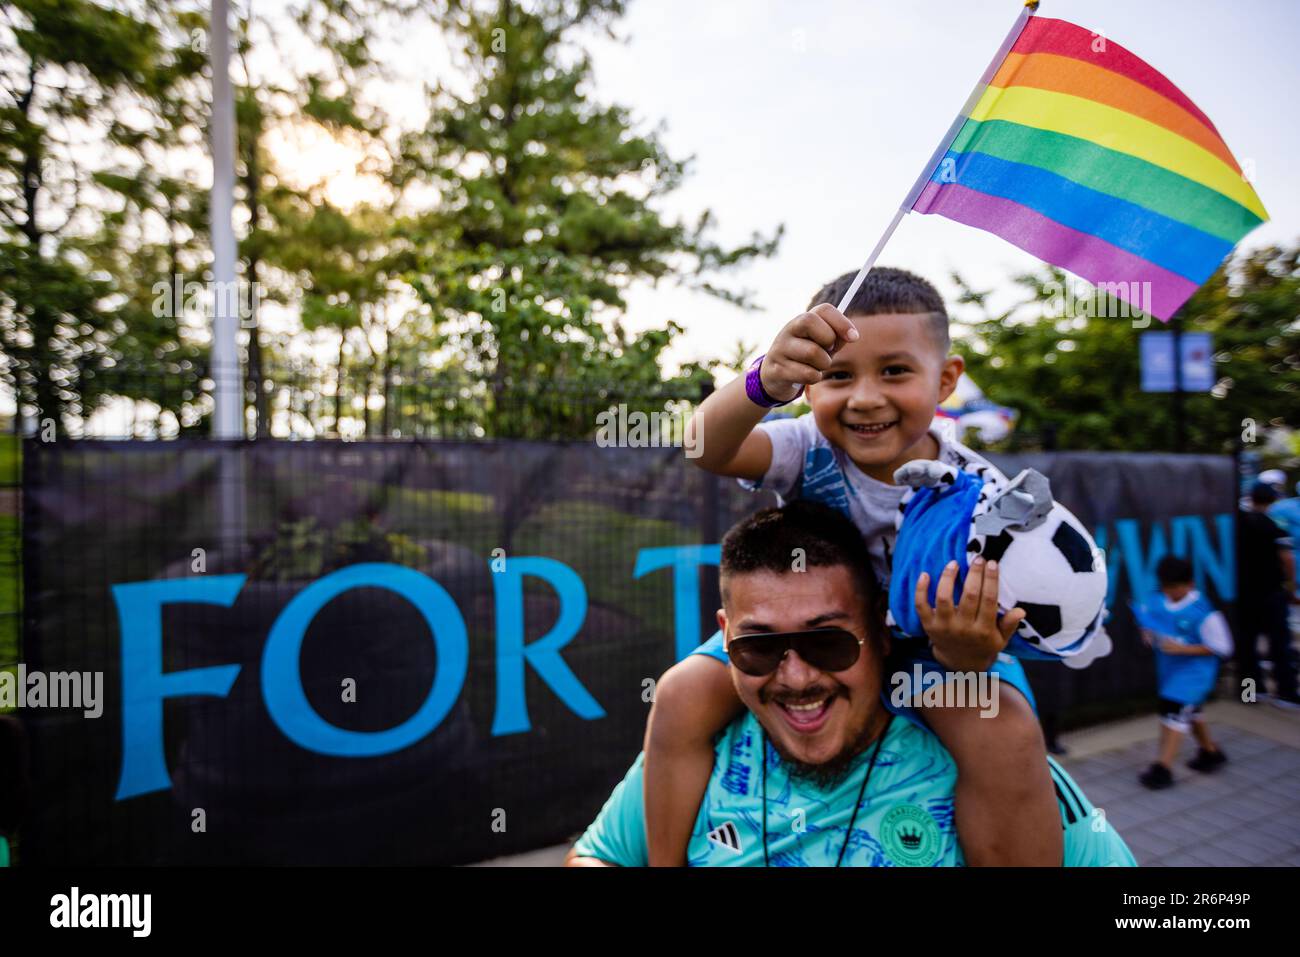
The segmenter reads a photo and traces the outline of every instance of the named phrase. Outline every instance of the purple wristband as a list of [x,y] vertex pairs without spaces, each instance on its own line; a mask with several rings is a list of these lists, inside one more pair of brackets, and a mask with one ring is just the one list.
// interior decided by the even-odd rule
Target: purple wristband
[[768,394],[762,385],[760,371],[764,354],[755,359],[746,373],[745,384],[746,393],[751,402],[761,407],[770,408],[785,406],[799,399],[803,392],[802,385],[794,396],[787,400],[777,400]]

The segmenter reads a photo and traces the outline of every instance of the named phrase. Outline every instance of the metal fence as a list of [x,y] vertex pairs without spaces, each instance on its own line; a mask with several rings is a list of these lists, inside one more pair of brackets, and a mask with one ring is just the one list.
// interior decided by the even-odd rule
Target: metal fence
[[[684,427],[696,407],[713,389],[713,382],[519,381],[476,378],[468,374],[412,369],[348,370],[344,375],[314,367],[282,365],[271,368],[259,384],[245,380],[246,438],[292,440],[474,440],[590,441],[626,444],[628,430],[640,430],[643,445],[682,445]],[[0,669],[22,660],[22,441],[203,439],[209,435],[213,382],[210,368],[181,360],[144,369],[128,367],[79,368],[63,379],[53,415],[27,401],[13,402],[12,382],[8,390],[16,411],[0,440]],[[1056,437],[1049,433],[1015,432],[989,449],[971,440],[976,449],[1012,453],[1054,450]],[[802,403],[773,414],[797,415],[809,410]],[[0,368],[0,381],[12,378]]]
[[20,662],[20,648],[22,604],[20,441],[17,436],[4,435],[0,437],[0,670]]
[[[681,445],[683,427],[713,383],[519,382],[407,370],[330,378],[319,369],[285,366],[269,371],[260,388],[245,381],[246,437],[289,440],[475,440],[600,441],[603,429],[617,445],[619,430],[639,426],[654,433],[647,445]],[[126,367],[80,368],[63,380],[53,415],[27,401],[14,401],[12,385],[6,390],[15,412],[0,436],[0,668],[11,668],[22,661],[22,441],[147,440],[207,439],[210,429],[213,381],[210,370],[186,363],[161,363],[147,370]]]
[[[257,383],[243,376],[246,437],[298,440],[483,439],[569,440],[590,438],[601,429],[602,414],[611,411],[654,416],[664,429],[679,429],[701,399],[714,389],[711,381],[636,382],[609,379],[527,380],[481,377],[455,370],[426,370],[410,368],[334,370],[284,364],[270,367]],[[213,378],[212,369],[188,362],[173,362],[144,369],[122,366],[77,369],[61,381],[62,389],[47,400],[56,407],[43,410],[27,388],[11,427],[16,434],[45,438],[162,440],[207,437],[211,428]],[[987,447],[972,435],[966,441],[976,450],[1000,452],[1056,451],[1055,430],[1017,431]],[[0,368],[0,381],[12,395],[12,377]],[[781,414],[799,414],[808,408],[803,404],[781,410]]]
[[[482,378],[454,372],[396,369],[338,375],[312,367],[282,366],[269,370],[259,382],[244,381],[245,434],[247,438],[372,440],[413,438],[566,440],[591,437],[600,426],[597,416],[611,408],[659,415],[667,421],[688,414],[713,385],[691,381],[661,382],[624,382],[613,380],[529,380]],[[145,439],[206,438],[213,407],[213,370],[182,363],[143,369],[118,366],[83,370],[71,377],[68,389],[48,400],[54,409],[44,409],[28,395],[14,419],[15,432],[44,438]]]
[[[456,779],[524,795],[544,786],[572,821],[549,811],[533,831],[512,829],[511,841],[550,840],[589,817],[638,741],[645,710],[641,684],[672,662],[673,637],[698,618],[698,638],[708,633],[717,594],[716,568],[706,564],[680,590],[670,565],[641,564],[640,554],[713,546],[731,521],[765,502],[684,463],[672,446],[710,385],[601,382],[511,382],[394,372],[379,381],[330,383],[313,371],[279,371],[247,396],[249,410],[262,403],[263,442],[251,411],[244,442],[207,442],[211,381],[201,370],[173,368],[138,374],[122,369],[95,372],[93,411],[70,394],[48,442],[49,419],[26,407],[0,458],[0,663],[104,673],[120,684],[119,627],[109,585],[192,577],[194,554],[206,554],[205,575],[248,574],[236,616],[201,604],[175,620],[166,671],[233,659],[253,668],[272,621],[292,595],[337,567],[381,560],[415,568],[448,588],[465,618],[471,644],[470,678],[456,707],[480,748],[463,754]],[[992,456],[1009,471],[1030,464],[1050,474],[1055,494],[1109,545],[1126,580],[1155,560],[1178,535],[1206,553],[1197,560],[1211,568],[1226,545],[1217,523],[1234,498],[1230,463],[1202,456]],[[576,572],[587,593],[584,639],[570,650],[574,667],[607,711],[609,719],[590,723],[532,684],[536,735],[491,734],[498,707],[496,593],[485,560],[496,550],[553,560]],[[30,859],[61,860],[80,852],[72,824],[155,861],[164,851],[137,837],[160,825],[171,797],[142,797],[124,811],[111,801],[122,721],[85,722],[66,715],[39,714],[46,773],[59,780],[64,803],[48,810]],[[1150,663],[1119,622],[1116,653],[1081,673],[1049,665],[1033,675],[1048,731],[1135,710],[1150,690]],[[401,608],[391,609],[394,623],[377,628],[372,599],[362,595],[352,620],[324,620],[305,669],[322,668],[321,687],[339,685],[332,661],[352,661],[352,648],[426,634]],[[279,741],[266,727],[254,681],[231,698],[189,703],[179,727],[212,728],[194,739],[237,750],[246,742]],[[263,780],[294,771],[303,755],[267,751],[179,764],[177,793],[186,793],[198,770],[254,767],[229,781]],[[417,705],[430,673],[401,667],[411,698],[389,690],[365,700],[392,711],[365,715],[359,730],[388,727]],[[539,631],[560,618],[556,597],[531,585],[520,593],[523,621]],[[421,764],[402,792],[426,819],[433,783]],[[248,835],[248,855],[268,854],[280,819],[263,814],[266,831]],[[442,834],[444,860],[470,860],[480,851],[467,830],[460,845]],[[311,769],[333,782],[369,787],[351,764]],[[1020,434],[997,450],[1012,454],[1050,445],[1046,437]],[[415,850],[358,841],[357,847],[396,862]],[[479,821],[481,807],[447,806],[439,820]],[[103,861],[136,859],[104,844]],[[314,832],[293,847],[327,847]],[[273,860],[308,860],[290,847]],[[27,539],[26,609],[21,544]],[[422,644],[409,639],[393,659]],[[240,490],[233,512],[227,491]]]
[[[712,383],[517,382],[407,369],[340,375],[314,368],[285,365],[271,369],[259,384],[245,380],[246,437],[291,440],[399,440],[418,439],[481,440],[507,438],[545,441],[591,440],[607,422],[616,427],[640,416],[658,431],[654,444],[680,444],[682,428],[701,399],[712,390]],[[148,369],[121,366],[77,368],[59,380],[48,410],[14,395],[12,369],[0,369],[0,377],[15,411],[0,439],[0,668],[11,668],[22,660],[22,441],[203,439],[210,433],[213,381],[211,368],[188,362],[159,363]]]
[[[97,721],[66,709],[34,709],[23,717],[31,731],[41,805],[23,836],[25,860],[36,863],[187,863],[464,862],[559,842],[589,821],[638,748],[650,700],[646,684],[715,628],[717,541],[733,520],[768,501],[688,464],[679,448],[599,447],[585,441],[435,441],[392,442],[25,442],[26,663],[33,671],[103,674],[107,708]],[[1227,457],[1082,454],[994,457],[1005,472],[1033,466],[1049,476],[1054,492],[1109,550],[1114,588],[1113,653],[1081,671],[1045,663],[1031,675],[1041,714],[1050,729],[1147,708],[1154,686],[1152,662],[1126,609],[1130,594],[1149,590],[1150,568],[1171,548],[1188,550],[1211,596],[1230,601],[1232,469]],[[303,746],[279,690],[297,686],[325,722],[351,732],[387,731],[409,721],[440,686],[445,718],[391,754],[365,755]],[[148,697],[148,674],[207,674],[232,666],[245,676],[224,690],[192,691],[165,715],[162,738],[145,741],[145,726],[120,711]],[[220,842],[193,836],[188,816],[197,807],[227,823]],[[171,783],[139,780],[140,761],[162,747]],[[510,808],[510,832],[497,834],[488,825],[494,808]],[[160,647],[152,639],[159,615],[154,600],[167,602]],[[359,691],[354,700],[340,695],[344,681]],[[285,637],[303,639],[286,658]]]

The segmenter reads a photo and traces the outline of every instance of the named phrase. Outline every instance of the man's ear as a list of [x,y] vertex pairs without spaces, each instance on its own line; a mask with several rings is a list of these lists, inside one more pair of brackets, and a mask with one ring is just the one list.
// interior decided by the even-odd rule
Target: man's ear
[[945,401],[954,391],[964,369],[964,359],[959,355],[950,355],[945,360],[941,369],[939,395],[939,403]]
[[727,630],[727,620],[724,608],[719,608],[716,613],[716,619],[720,629],[723,633],[724,639],[724,650],[728,639]]

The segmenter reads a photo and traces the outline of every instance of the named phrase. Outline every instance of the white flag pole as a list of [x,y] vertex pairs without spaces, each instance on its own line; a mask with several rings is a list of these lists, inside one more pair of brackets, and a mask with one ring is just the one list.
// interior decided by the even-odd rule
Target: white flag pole
[[1038,6],[1038,0],[1028,0],[988,66],[968,97],[966,102],[931,156],[926,166],[861,268],[838,305],[838,310],[843,314],[858,291],[870,270],[905,215],[911,210],[917,199],[981,98],[988,84],[993,78]]
[[210,196],[213,296],[211,363],[214,388],[213,437],[219,439],[239,439],[244,437],[242,388],[237,346],[237,318],[234,305],[240,297],[234,295],[236,247],[232,218],[233,210],[235,142],[233,93],[229,73],[230,41],[228,0],[212,0],[209,42],[213,84],[212,89],[211,144],[213,167],[213,182]]
[[[210,58],[213,78],[211,114],[211,140],[213,179],[210,202],[213,293],[212,345],[210,355],[214,405],[211,433],[216,440],[239,440],[245,438],[242,377],[237,348],[238,322],[236,303],[243,299],[235,293],[237,247],[233,228],[235,137],[235,109],[229,69],[231,46],[228,0],[212,0],[209,30]],[[238,448],[219,454],[217,515],[219,546],[227,564],[238,561],[243,546],[245,523],[245,484],[242,454]]]

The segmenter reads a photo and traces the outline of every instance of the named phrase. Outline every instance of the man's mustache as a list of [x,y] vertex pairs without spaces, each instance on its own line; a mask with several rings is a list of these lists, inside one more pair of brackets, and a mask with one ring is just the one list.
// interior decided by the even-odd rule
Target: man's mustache
[[847,692],[843,685],[829,685],[820,684],[796,690],[780,687],[770,689],[766,687],[758,689],[758,698],[761,704],[799,705],[811,703],[824,698],[830,700],[842,694],[847,698]]

